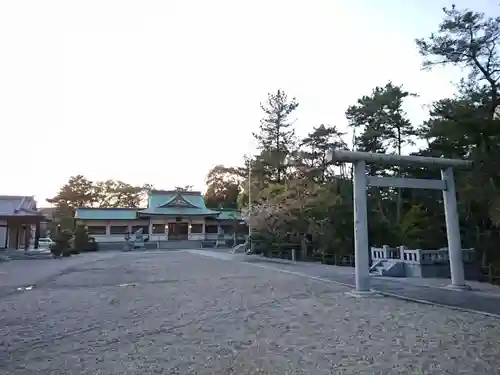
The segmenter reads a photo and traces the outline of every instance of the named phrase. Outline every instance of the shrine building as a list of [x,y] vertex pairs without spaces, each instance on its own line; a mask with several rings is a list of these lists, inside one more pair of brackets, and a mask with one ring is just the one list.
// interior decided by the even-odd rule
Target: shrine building
[[174,246],[191,247],[199,247],[202,241],[216,238],[222,234],[228,238],[241,237],[247,232],[242,220],[241,213],[236,210],[216,210],[207,208],[201,192],[169,190],[152,190],[148,196],[148,203],[146,208],[77,208],[74,219],[87,226],[89,234],[101,245],[116,246],[119,242],[123,242],[127,233],[134,234],[142,229],[142,234],[148,238],[149,247],[170,248]]

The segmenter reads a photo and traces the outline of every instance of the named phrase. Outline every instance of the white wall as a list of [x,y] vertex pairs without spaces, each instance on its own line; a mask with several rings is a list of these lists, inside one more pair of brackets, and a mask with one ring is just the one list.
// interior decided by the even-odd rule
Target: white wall
[[133,226],[145,226],[149,225],[149,220],[81,220],[81,222],[88,226],[106,226],[106,235],[89,234],[94,237],[97,242],[124,242],[124,234],[110,234],[110,226],[127,226],[130,232]]
[[189,234],[188,237],[189,240],[204,240],[205,238],[205,234],[203,233],[198,233],[194,234]]
[[[168,240],[168,236],[166,232],[162,233],[157,233],[153,234],[153,226],[156,225],[166,225],[169,223],[167,222],[172,222],[171,220],[164,218],[152,218],[150,221],[150,228],[149,226],[150,233],[149,238],[150,238],[149,242],[167,241]],[[167,230],[165,227],[165,231]],[[175,217],[174,220],[175,222]]]
[[[149,226],[149,242],[168,241],[168,233],[154,234],[152,232],[153,226],[158,224],[167,226],[168,224],[177,222],[175,217],[172,218],[153,218],[150,220],[82,220],[83,223],[88,226],[103,226],[107,227],[106,235],[99,235],[91,234],[91,236],[95,238],[97,242],[124,242],[124,235],[121,234],[117,235],[111,235],[110,230],[110,226],[128,226],[130,230],[134,226]],[[205,237],[205,226],[203,226],[203,233],[189,233],[188,238],[190,240],[203,240]],[[184,220],[192,224],[205,224],[204,218],[193,218],[189,220]],[[215,233],[213,237],[218,237]]]
[[[188,239],[191,240],[204,240],[205,238],[205,226],[203,225],[202,233],[189,233]],[[205,222],[206,221],[202,218],[193,218],[190,222],[190,224],[204,224]]]
[[125,240],[124,235],[93,235],[91,234],[90,236],[95,238],[96,242],[124,242]]

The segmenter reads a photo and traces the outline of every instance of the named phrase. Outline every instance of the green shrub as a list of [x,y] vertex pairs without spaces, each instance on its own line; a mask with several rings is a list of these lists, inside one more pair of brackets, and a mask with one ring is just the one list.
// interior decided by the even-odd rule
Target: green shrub
[[73,250],[76,254],[77,253],[84,251],[88,251],[90,247],[90,239],[88,233],[88,231],[86,226],[81,224],[78,224],[75,229],[74,236],[73,246]]
[[62,250],[59,244],[60,243],[58,243],[54,241],[51,245],[50,248],[50,250],[53,256],[56,257],[60,257],[62,253]]
[[274,238],[268,233],[255,231],[252,234],[250,241],[250,245],[256,254],[263,254],[264,256],[268,256],[271,249],[273,245]]
[[80,252],[75,246],[75,237],[73,234],[69,241],[69,251],[71,255],[76,255],[80,253]]
[[71,255],[70,241],[72,237],[72,232],[65,229],[58,233],[54,240],[54,242],[51,247],[51,251],[54,256],[58,257],[62,256],[67,257]]

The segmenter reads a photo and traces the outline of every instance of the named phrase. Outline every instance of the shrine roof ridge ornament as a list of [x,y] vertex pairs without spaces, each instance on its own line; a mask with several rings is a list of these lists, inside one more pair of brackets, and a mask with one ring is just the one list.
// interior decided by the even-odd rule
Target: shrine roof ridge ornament
[[369,164],[403,165],[411,165],[429,167],[436,167],[440,168],[451,167],[461,169],[467,169],[472,168],[473,164],[472,160],[456,159],[406,155],[395,155],[380,153],[363,152],[355,151],[339,150],[332,147],[327,154],[327,162],[346,162],[355,163],[360,161],[364,161]]
[[176,194],[185,195],[196,195],[194,196],[202,195],[201,191],[181,190],[160,190],[154,189],[149,191],[149,195],[178,195]]

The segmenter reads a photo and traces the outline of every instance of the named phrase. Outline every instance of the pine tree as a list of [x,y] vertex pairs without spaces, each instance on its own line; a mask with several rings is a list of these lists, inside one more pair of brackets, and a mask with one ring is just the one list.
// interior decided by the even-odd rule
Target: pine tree
[[287,157],[292,154],[295,144],[295,133],[289,116],[298,108],[298,103],[294,97],[290,101],[287,95],[283,90],[279,90],[275,93],[270,93],[265,103],[261,103],[261,108],[265,115],[260,124],[260,132],[254,136],[258,143],[258,147],[261,152],[260,155],[264,162],[268,182],[272,182],[281,183],[283,179],[286,168]]

